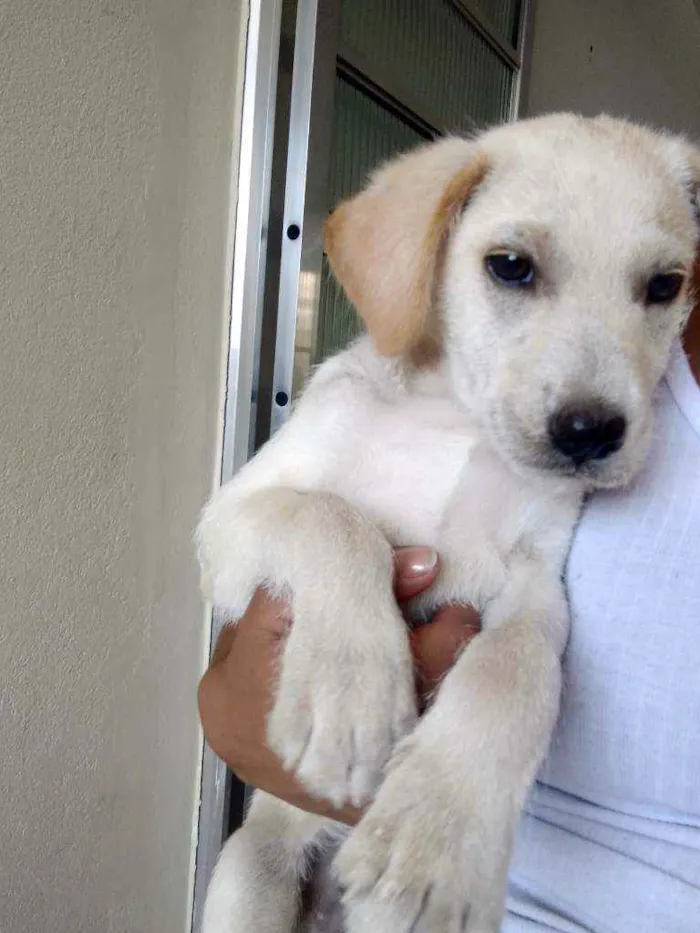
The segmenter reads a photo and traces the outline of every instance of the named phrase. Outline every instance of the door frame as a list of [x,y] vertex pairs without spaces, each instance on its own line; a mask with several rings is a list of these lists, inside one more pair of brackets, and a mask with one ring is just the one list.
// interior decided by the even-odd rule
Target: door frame
[[[237,164],[233,166],[230,193],[233,224],[233,251],[228,292],[230,297],[226,391],[223,418],[220,482],[226,483],[251,456],[254,430],[254,393],[259,365],[267,235],[281,16],[283,0],[250,0],[245,48],[245,59],[239,155]],[[201,768],[200,799],[191,930],[200,931],[206,890],[217,858],[227,834],[232,808],[242,811],[244,804],[243,788],[232,777],[225,765],[205,742]],[[214,645],[227,618],[216,612],[211,613],[210,646]]]

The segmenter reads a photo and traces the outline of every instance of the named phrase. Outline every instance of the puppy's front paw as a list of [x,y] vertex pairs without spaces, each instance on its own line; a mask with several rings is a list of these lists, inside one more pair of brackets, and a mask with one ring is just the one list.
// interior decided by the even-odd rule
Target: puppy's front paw
[[[375,930],[385,933],[497,933],[502,917],[508,864],[514,819],[512,801],[478,777],[465,783],[461,774],[447,772],[439,748],[422,746],[414,732],[397,751],[387,777],[369,811],[347,839],[334,863],[345,892],[347,933]],[[480,764],[475,760],[473,767],[476,773]]]
[[371,636],[364,644],[358,644],[356,620],[350,606],[344,618],[335,618],[331,629],[313,616],[313,610],[296,608],[292,630],[283,654],[278,695],[268,722],[268,739],[271,747],[311,792],[339,806],[349,801],[358,807],[369,799],[379,783],[383,768],[396,742],[411,729],[416,719],[416,703],[412,663],[404,621],[393,604],[377,612]]

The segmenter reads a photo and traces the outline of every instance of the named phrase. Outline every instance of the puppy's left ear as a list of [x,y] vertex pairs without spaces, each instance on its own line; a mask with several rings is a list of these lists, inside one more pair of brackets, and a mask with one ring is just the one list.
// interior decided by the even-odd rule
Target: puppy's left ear
[[429,144],[398,158],[379,169],[370,179],[368,186],[354,198],[341,204],[328,219],[325,234],[325,248],[335,275],[364,321],[380,353],[387,356],[410,354],[416,359],[434,355],[439,343],[439,325],[435,313],[436,284],[448,234],[472,193],[485,176],[488,166],[486,158],[471,141],[452,138]]

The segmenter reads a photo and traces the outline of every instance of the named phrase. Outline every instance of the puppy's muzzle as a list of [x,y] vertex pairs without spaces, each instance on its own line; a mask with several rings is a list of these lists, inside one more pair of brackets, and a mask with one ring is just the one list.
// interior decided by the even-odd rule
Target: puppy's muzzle
[[549,419],[548,428],[550,441],[555,450],[563,455],[577,467],[589,461],[602,460],[619,450],[623,445],[627,428],[626,419],[621,412],[607,407],[600,402],[573,403],[558,410]]

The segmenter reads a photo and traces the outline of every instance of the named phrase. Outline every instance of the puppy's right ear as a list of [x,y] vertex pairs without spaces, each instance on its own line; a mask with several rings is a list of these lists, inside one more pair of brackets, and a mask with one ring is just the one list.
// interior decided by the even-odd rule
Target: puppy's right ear
[[487,158],[469,141],[452,138],[424,146],[403,156],[379,169],[362,192],[336,209],[326,224],[325,248],[335,275],[363,319],[380,354],[394,356],[414,351],[425,337],[435,341],[438,327],[434,317],[435,285],[448,234],[470,196],[487,173]]

